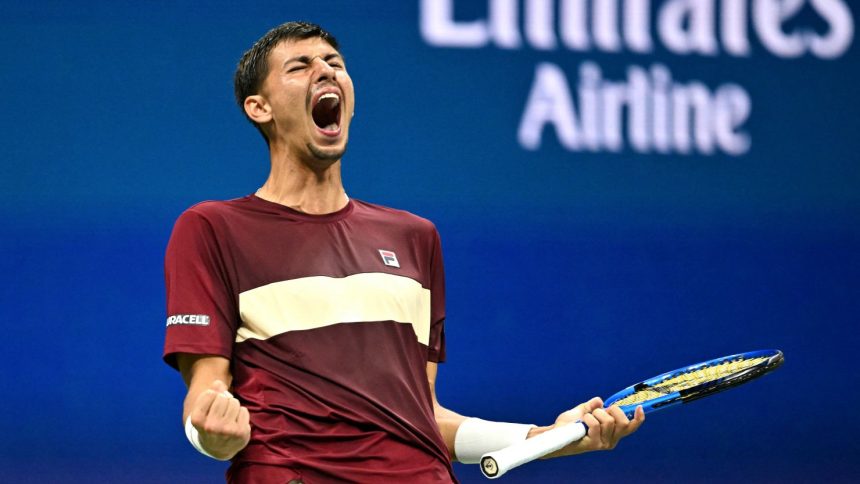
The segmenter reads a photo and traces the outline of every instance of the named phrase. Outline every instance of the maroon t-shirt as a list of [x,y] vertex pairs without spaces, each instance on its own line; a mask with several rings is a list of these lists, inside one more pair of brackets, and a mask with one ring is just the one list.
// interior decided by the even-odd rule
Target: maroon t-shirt
[[425,364],[444,360],[444,276],[439,236],[431,222],[408,213],[355,200],[338,212],[315,217],[252,195],[231,201],[201,203],[185,211],[176,222],[167,250],[165,262],[168,313],[164,360],[175,368],[177,353],[221,355],[231,360],[234,394],[250,410],[252,431],[250,444],[233,459],[233,470],[252,463],[289,467],[306,482],[455,482],[446,448],[435,422]]

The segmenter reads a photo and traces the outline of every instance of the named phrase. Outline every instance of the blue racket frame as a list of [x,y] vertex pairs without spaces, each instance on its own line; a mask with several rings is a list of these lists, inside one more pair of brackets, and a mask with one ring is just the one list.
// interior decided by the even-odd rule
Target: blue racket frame
[[691,365],[668,372],[659,375],[628,387],[612,396],[605,401],[604,406],[608,407],[617,401],[643,390],[651,389],[669,379],[705,368],[722,364],[726,362],[752,359],[757,358],[767,358],[763,362],[719,379],[711,381],[689,388],[636,404],[619,406],[621,410],[632,420],[636,406],[642,405],[644,411],[648,413],[695,400],[736,386],[763,375],[777,368],[783,363],[784,359],[782,352],[774,349],[741,353],[714,359]]

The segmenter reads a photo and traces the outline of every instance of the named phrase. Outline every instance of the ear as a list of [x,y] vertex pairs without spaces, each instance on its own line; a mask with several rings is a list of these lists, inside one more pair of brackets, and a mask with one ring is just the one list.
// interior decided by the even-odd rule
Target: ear
[[248,117],[258,124],[264,124],[272,120],[271,108],[263,96],[258,94],[246,97],[243,106]]

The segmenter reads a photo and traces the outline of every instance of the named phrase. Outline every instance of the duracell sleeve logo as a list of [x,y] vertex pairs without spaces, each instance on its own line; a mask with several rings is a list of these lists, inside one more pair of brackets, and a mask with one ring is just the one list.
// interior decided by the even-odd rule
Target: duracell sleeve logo
[[185,325],[208,326],[210,323],[210,317],[207,315],[192,315],[184,314],[186,315],[179,314],[181,315],[174,315],[167,317],[166,326],[177,325]]

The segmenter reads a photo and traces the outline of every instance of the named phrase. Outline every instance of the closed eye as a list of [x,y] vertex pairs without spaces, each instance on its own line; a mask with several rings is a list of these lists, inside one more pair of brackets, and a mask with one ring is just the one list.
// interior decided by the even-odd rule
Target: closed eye
[[338,54],[334,53],[330,53],[323,58],[324,61],[334,68],[343,68],[342,57]]
[[[288,60],[284,63],[284,67],[292,63],[297,63],[297,64],[287,69],[288,73],[296,72],[306,68],[314,61],[307,56],[303,55]],[[337,69],[343,69],[344,67],[341,56],[335,53],[331,53],[322,58],[323,61],[327,63],[331,67]]]

